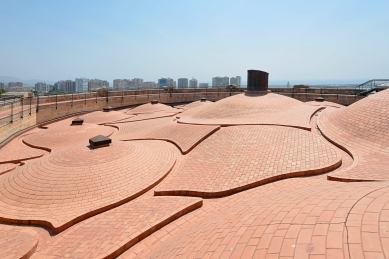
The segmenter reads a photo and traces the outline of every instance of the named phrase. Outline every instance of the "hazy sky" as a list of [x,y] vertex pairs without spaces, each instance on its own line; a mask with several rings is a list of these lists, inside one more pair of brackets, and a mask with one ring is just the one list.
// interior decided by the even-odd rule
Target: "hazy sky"
[[230,76],[241,75],[245,82],[248,69],[259,69],[269,72],[271,81],[316,80],[358,80],[389,77],[389,0],[286,1],[232,0],[176,0],[134,0],[112,1],[86,0],[0,0],[0,76],[12,76],[24,79],[36,79],[56,80],[82,77],[108,79],[141,77],[148,81],[155,81],[162,76],[176,79],[180,77],[195,77],[201,82],[209,82],[213,76]]

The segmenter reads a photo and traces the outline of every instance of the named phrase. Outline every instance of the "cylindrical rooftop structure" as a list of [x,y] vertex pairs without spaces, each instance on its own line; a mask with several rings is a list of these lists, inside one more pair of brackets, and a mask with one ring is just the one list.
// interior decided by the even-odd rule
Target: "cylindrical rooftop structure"
[[268,89],[268,77],[269,73],[263,71],[257,70],[248,70],[247,89],[249,91],[257,91],[255,92],[263,91],[267,91]]

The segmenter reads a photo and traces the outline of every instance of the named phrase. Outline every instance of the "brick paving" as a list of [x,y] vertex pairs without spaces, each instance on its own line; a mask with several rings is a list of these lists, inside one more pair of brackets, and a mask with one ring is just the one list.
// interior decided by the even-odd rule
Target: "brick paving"
[[99,125],[86,123],[85,122],[81,125],[76,125],[60,126],[46,129],[27,136],[23,138],[23,142],[28,145],[32,147],[40,148],[49,151],[55,151],[68,148],[76,145],[80,145],[84,144],[85,146],[89,145],[89,139],[95,136],[100,135],[109,136],[113,134],[114,130],[112,127],[102,126]]
[[310,105],[314,106],[318,106],[327,108],[328,107],[341,108],[346,106],[339,104],[327,101],[320,102],[316,101],[309,101],[304,103]]
[[152,139],[157,139],[169,141],[177,145],[183,154],[187,153],[203,140],[220,128],[219,126],[197,125],[177,124],[171,117],[134,122],[116,124],[115,126],[119,127],[119,131],[115,138],[119,140],[129,140]]
[[158,118],[171,117],[177,114],[182,110],[178,110],[171,111],[171,110],[155,112],[153,113],[149,113],[141,114],[134,116],[130,118],[115,122],[115,124],[120,123],[132,122],[139,121],[154,119]]
[[84,221],[67,230],[55,237],[53,241],[54,245],[36,253],[33,258],[56,258],[65,256],[72,258],[113,258],[123,252],[128,248],[145,237],[179,217],[202,206],[202,200],[198,198],[182,197],[152,197],[150,198],[140,199],[126,204]]
[[0,224],[0,258],[4,259],[19,258],[28,258],[34,253],[36,248],[38,244],[38,233],[31,229],[17,226],[4,225]]
[[[260,191],[260,187],[251,192],[242,193],[240,201],[232,206],[227,206],[207,216],[179,232],[168,236],[158,245],[145,250],[149,253],[138,253],[138,258],[171,258],[175,257],[184,258],[319,258],[349,258],[348,254],[347,233],[348,214],[359,200],[373,191],[389,185],[389,183],[341,183],[322,180],[313,185],[275,193],[267,195]],[[131,254],[127,253],[124,258],[131,258]]]
[[158,112],[163,111],[177,111],[177,109],[167,105],[159,103],[155,104],[147,103],[125,111],[125,114],[134,115],[141,114]]
[[134,116],[123,114],[122,112],[118,111],[102,112],[104,111],[97,111],[89,113],[79,116],[84,119],[84,123],[86,123],[99,124],[99,125],[113,122],[118,121],[119,121],[133,117]]
[[309,122],[312,115],[316,111],[322,107],[312,106],[291,98],[276,94],[268,94],[264,96],[247,96],[244,94],[237,95],[223,99],[209,105],[194,108],[182,113],[179,120],[180,123],[195,124],[227,125],[256,124],[265,124],[291,126],[310,130]]
[[186,110],[194,108],[201,106],[205,106],[211,104],[212,102],[207,100],[203,102],[200,100],[198,101],[192,102],[188,104],[179,106],[175,106],[176,108],[180,108],[181,109]]
[[[389,181],[387,172],[389,149],[388,118],[389,90],[368,97],[348,107],[335,108],[331,103],[304,103],[281,95],[249,96],[239,95],[216,102],[196,102],[176,109],[169,106],[149,104],[137,107],[134,114],[97,112],[81,115],[86,120],[84,134],[74,130],[76,126],[70,126],[71,118],[45,125],[44,129],[37,128],[18,136],[0,150],[0,258],[249,258],[389,258]],[[87,132],[91,133],[97,129],[109,129],[113,142],[109,147],[93,150],[88,148]],[[26,146],[24,139],[37,142],[42,147],[52,147],[52,153]],[[213,197],[205,200],[188,196]],[[241,124],[275,124],[279,126]]]
[[0,164],[9,163],[17,163],[28,160],[40,157],[46,154],[47,152],[43,150],[32,148],[26,145],[22,141],[22,139],[30,134],[36,133],[42,130],[36,128],[25,133],[13,139],[8,143],[0,149]]
[[0,175],[4,174],[15,169],[16,168],[16,164],[10,163],[6,163],[4,164],[0,164]]
[[220,129],[202,142],[186,156],[184,162],[181,167],[174,167],[174,177],[165,181],[156,189],[156,195],[185,195],[205,197],[215,197],[227,195],[273,181],[279,180],[284,178],[323,173],[338,167],[341,163],[341,154],[311,133],[303,130],[288,127],[270,126],[234,126]]
[[389,105],[389,89],[370,96],[347,107],[339,109],[327,109],[322,112],[318,118],[318,126],[325,136],[338,145],[346,149],[354,157],[354,163],[350,170],[343,170],[329,176],[329,179],[346,181],[383,180],[389,180],[389,175],[387,169],[389,166],[389,144],[388,121],[389,112],[387,108]]
[[17,222],[23,224],[37,224],[47,226],[57,233],[86,218],[112,208],[139,196],[157,183],[171,170],[179,153],[173,144],[162,141],[150,141],[115,142],[109,147],[92,150],[83,145],[57,152],[27,163],[23,166],[0,177],[0,221],[7,222]]

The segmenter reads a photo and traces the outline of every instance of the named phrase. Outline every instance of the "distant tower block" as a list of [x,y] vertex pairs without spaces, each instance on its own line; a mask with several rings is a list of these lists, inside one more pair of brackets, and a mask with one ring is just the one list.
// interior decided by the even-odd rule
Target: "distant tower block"
[[270,92],[270,90],[268,90],[268,77],[269,73],[263,71],[257,70],[248,70],[247,91],[246,93],[251,94],[266,94]]

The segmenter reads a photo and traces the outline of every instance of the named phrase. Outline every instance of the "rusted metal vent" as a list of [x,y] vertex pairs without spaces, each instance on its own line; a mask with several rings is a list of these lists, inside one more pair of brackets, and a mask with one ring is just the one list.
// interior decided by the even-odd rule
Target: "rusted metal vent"
[[207,100],[207,98],[206,97],[202,97],[200,100],[202,101],[200,102],[206,102]]
[[159,102],[160,101],[153,99],[155,100],[151,100],[151,104],[158,104]]
[[105,107],[103,109],[104,112],[110,112],[113,108],[109,106]]
[[72,125],[82,125],[84,121],[84,119],[79,117],[77,119],[76,117],[73,121],[72,119]]
[[318,97],[314,99],[318,102],[323,102],[325,99],[322,97]]
[[99,135],[89,139],[90,146],[94,148],[99,148],[109,146],[110,143],[112,143],[112,141],[111,139],[107,137],[102,135]]

